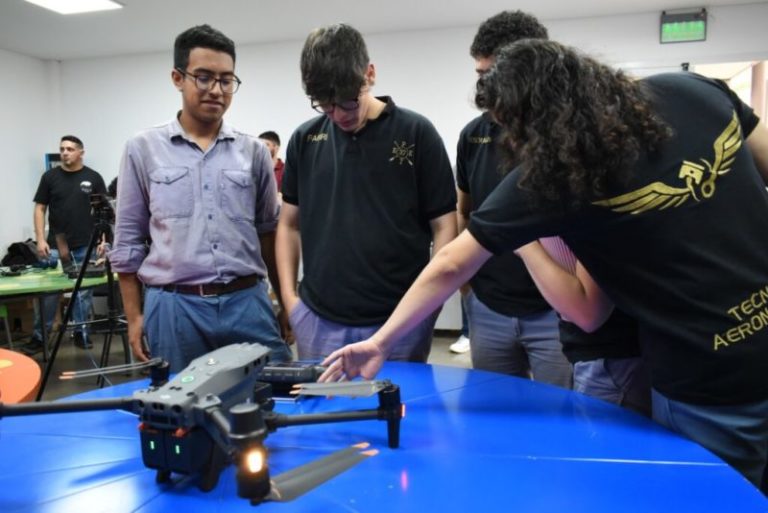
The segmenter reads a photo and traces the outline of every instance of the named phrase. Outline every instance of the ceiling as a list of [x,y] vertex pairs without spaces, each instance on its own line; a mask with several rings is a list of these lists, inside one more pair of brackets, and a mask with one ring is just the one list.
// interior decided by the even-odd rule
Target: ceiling
[[[340,21],[347,22],[366,34],[412,30],[475,26],[488,17],[505,9],[519,9],[531,13],[544,20],[638,13],[701,7],[701,0],[518,0],[514,2],[507,0],[377,0],[118,0],[126,7],[115,11],[63,16],[20,0],[0,0],[0,49],[43,59],[62,60],[163,51],[171,47],[174,36],[192,25],[207,23],[221,30],[239,44],[302,40],[312,28]],[[707,7],[753,3],[764,3],[768,0],[707,0]]]

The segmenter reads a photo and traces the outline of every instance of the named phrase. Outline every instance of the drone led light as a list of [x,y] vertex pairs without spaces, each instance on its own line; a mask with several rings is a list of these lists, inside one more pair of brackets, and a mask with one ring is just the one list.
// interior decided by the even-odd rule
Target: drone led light
[[265,461],[265,456],[262,450],[255,448],[248,451],[244,456],[245,466],[247,470],[251,473],[257,473],[261,471],[264,467]]

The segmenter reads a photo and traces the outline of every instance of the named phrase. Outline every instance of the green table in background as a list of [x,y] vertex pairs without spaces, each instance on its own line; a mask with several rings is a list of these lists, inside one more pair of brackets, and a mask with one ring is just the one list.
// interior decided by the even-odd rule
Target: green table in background
[[[62,271],[55,269],[33,269],[25,271],[20,276],[0,276],[0,300],[5,300],[56,293],[71,292],[74,288],[76,279],[69,279]],[[101,277],[89,278],[84,278],[81,286],[81,290],[108,283],[106,275]]]
[[[41,297],[48,294],[59,294],[73,291],[77,279],[71,279],[60,270],[56,269],[40,269],[32,268],[22,272],[20,276],[0,276],[0,302],[6,302],[10,300],[32,297],[36,303],[37,312],[42,312]],[[99,277],[84,278],[81,285],[81,290],[94,287],[108,283],[107,275]],[[48,336],[45,323],[42,323],[42,331],[44,360],[48,361]]]

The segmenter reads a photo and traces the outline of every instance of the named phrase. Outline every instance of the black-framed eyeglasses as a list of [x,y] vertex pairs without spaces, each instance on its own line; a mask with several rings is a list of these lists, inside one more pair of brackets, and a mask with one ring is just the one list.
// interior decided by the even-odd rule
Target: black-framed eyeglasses
[[222,93],[229,95],[236,93],[242,82],[236,75],[217,78],[215,76],[208,74],[193,74],[178,68],[175,69],[185,77],[189,77],[193,79],[196,87],[201,91],[211,91],[215,86],[217,82],[220,86]]
[[360,102],[358,98],[337,102],[319,102],[315,100],[311,100],[311,107],[316,111],[322,114],[331,114],[337,107],[345,112],[353,111],[359,108]]

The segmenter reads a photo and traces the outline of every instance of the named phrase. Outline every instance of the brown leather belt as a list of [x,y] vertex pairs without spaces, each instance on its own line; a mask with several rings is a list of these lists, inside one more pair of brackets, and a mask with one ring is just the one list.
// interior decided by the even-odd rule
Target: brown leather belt
[[214,296],[218,296],[231,293],[255,286],[261,279],[260,275],[255,274],[237,278],[227,283],[212,283],[192,285],[184,284],[173,284],[160,287],[166,291],[184,294],[198,295],[203,297]]

